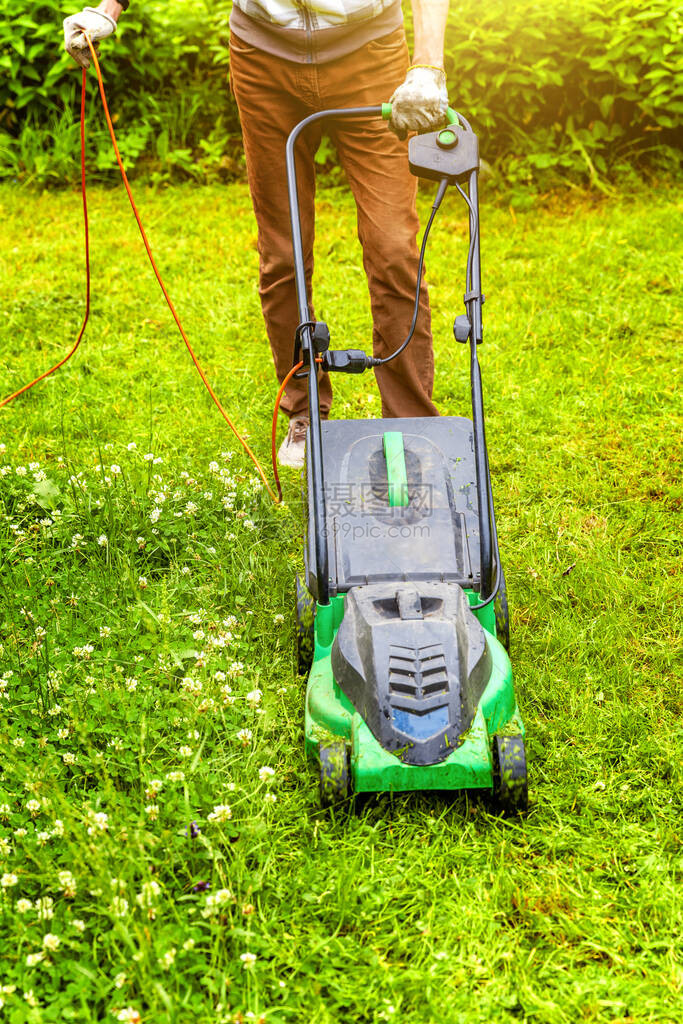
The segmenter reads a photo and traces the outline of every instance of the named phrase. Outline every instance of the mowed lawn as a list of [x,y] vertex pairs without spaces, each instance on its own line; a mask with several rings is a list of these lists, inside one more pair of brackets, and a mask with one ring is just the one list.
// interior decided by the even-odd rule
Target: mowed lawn
[[[356,813],[319,810],[316,773],[303,757],[303,680],[296,676],[292,616],[294,575],[301,563],[301,509],[297,475],[285,478],[286,507],[274,508],[205,393],[158,292],[122,190],[91,190],[93,316],[83,345],[70,364],[0,413],[0,888],[1,1021],[40,1022],[124,1020],[158,1024],[197,1022],[481,1024],[504,1020],[559,1024],[679,1024],[683,1019],[683,897],[681,753],[681,282],[683,200],[672,182],[624,198],[532,197],[524,212],[494,203],[484,181],[482,215],[485,340],[481,350],[492,474],[512,618],[512,663],[528,739],[531,809],[526,820],[501,820],[482,802],[419,796],[382,797]],[[168,287],[211,382],[265,463],[275,386],[257,296],[255,228],[246,187],[137,191],[141,213]],[[80,202],[77,192],[35,193],[6,185],[0,191],[0,393],[11,392],[69,350],[82,315],[84,283]],[[315,303],[337,346],[367,344],[372,326],[351,201],[343,191],[320,189]],[[443,413],[469,415],[467,352],[452,340],[452,318],[462,310],[466,217],[462,201],[449,193],[434,226],[427,259],[437,360],[435,397]],[[337,417],[379,415],[377,385],[368,374],[335,382]]]

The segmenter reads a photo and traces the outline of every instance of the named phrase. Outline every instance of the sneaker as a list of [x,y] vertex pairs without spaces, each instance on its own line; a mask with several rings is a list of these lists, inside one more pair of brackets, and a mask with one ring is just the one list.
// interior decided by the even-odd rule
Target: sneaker
[[309,417],[299,417],[290,418],[288,432],[278,452],[278,464],[294,468],[302,468],[304,464],[306,432],[309,425]]

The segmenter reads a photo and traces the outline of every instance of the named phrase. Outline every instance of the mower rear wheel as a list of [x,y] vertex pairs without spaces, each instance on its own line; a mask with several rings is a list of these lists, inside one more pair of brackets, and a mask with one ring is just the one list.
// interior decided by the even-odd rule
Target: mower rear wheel
[[502,811],[508,814],[524,814],[528,808],[527,768],[524,741],[520,734],[510,736],[495,736],[493,743],[494,798]]
[[314,643],[315,601],[297,573],[296,580],[296,632],[297,654],[297,667],[299,675],[307,675],[313,663]]
[[509,655],[510,649],[510,636],[509,615],[506,584],[504,572],[501,565],[500,574],[500,584],[498,592],[493,602],[494,608],[496,632],[497,639],[501,642],[505,649]]
[[319,743],[320,777],[320,801],[322,807],[330,807],[348,798],[351,787],[348,752],[346,745],[342,742],[333,742],[328,744]]

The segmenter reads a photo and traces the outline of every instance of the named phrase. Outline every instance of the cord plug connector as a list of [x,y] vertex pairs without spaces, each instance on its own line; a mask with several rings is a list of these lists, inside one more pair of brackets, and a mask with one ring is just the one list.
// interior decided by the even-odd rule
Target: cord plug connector
[[339,372],[353,374],[361,373],[373,364],[373,360],[362,350],[328,350],[322,356],[322,368],[327,372]]

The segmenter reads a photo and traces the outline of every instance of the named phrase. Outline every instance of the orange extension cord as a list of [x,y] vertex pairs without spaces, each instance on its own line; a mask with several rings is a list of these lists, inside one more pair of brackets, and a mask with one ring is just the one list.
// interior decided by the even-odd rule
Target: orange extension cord
[[[276,450],[277,417],[281,399],[287,384],[295,372],[301,368],[301,362],[291,369],[282,383],[278,392],[273,413],[271,447],[272,466],[277,490],[277,496],[270,485],[258,460],[245,439],[241,436],[214,392],[194,352],[158,270],[132,194],[120,154],[107,102],[98,58],[90,38],[85,36],[96,72],[103,109],[121,176],[151,265],[165,299],[194,364],[215,405],[253,463],[272,500],[277,504],[282,501],[282,490],[277,469]],[[75,344],[66,356],[52,367],[11,395],[0,401],[0,409],[64,365],[76,351],[82,340],[89,317],[91,280],[89,250],[89,229],[87,205],[85,160],[85,122],[86,68],[82,72],[82,87],[80,121],[81,157],[81,187],[84,219],[86,282],[86,305],[85,314]]]
[[67,362],[75,352],[81,343],[89,317],[90,307],[90,288],[91,282],[89,252],[89,230],[86,189],[85,156],[85,109],[86,87],[86,70],[82,69],[82,85],[80,127],[81,151],[81,185],[84,225],[86,283],[86,307],[83,321],[75,343],[67,355],[56,364],[35,379],[1,401],[0,408],[8,404],[14,399],[54,372]]

